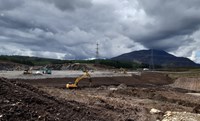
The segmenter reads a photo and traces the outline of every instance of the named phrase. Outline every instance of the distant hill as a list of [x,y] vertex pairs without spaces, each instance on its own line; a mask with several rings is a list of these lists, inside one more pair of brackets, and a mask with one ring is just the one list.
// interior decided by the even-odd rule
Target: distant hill
[[145,50],[135,51],[128,53],[120,55],[116,57],[111,58],[111,60],[123,61],[130,62],[136,62],[141,63],[150,64],[153,62],[150,60],[154,59],[153,60],[154,65],[158,65],[164,67],[200,67],[200,65],[194,62],[187,58],[181,57],[177,57],[162,50],[159,50],[152,49],[148,50]]
[[[12,56],[4,55],[0,55],[0,61],[2,64],[0,63],[0,70],[1,68],[3,69],[7,67],[9,67],[10,68],[13,64],[14,63],[15,65],[20,64],[27,66],[43,66],[59,70],[62,66],[63,65],[68,66],[68,64],[73,66],[73,68],[77,68],[72,65],[76,64],[75,65],[78,63],[85,64],[93,64],[97,67],[111,68],[115,67],[113,68],[140,68],[149,67],[146,65],[130,62],[122,62],[106,59],[98,60],[98,64],[96,64],[96,60],[62,60],[56,59],[42,58],[38,57],[20,56],[16,55]],[[15,67],[14,70],[16,70]],[[71,68],[70,66],[69,69]]]
[[43,65],[52,64],[57,63],[55,64],[61,63],[65,63],[61,60],[55,59],[44,58],[36,57],[23,56],[13,55],[10,56],[6,55],[1,55],[0,57],[0,61],[8,62],[12,62],[16,63],[23,64],[31,66],[38,65]]

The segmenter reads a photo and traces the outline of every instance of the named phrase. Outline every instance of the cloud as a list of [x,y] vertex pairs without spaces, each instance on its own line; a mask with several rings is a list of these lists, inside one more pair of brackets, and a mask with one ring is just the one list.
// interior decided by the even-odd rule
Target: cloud
[[71,1],[67,0],[47,0],[48,3],[50,1],[51,2],[57,7],[61,10],[65,11],[66,10],[73,10],[81,8],[87,8],[91,6],[92,5],[91,0],[75,0]]
[[175,54],[179,56],[190,57],[197,62],[199,55],[195,53],[199,53],[198,45],[200,45],[200,27],[200,14],[199,0],[175,0],[171,1],[163,0],[118,0],[114,1],[104,0],[74,0],[70,1],[64,0],[36,0],[32,1],[18,0],[0,0],[0,43],[1,47],[0,54],[15,54],[48,57],[66,59],[81,59],[94,58],[96,50],[96,42],[100,43],[99,48],[100,57],[104,58],[108,58],[132,51],[136,50],[152,48],[158,49],[162,49]]
[[[138,4],[139,2],[141,9],[144,11],[145,15],[151,20],[143,20],[148,22],[144,25],[136,25],[136,29],[140,30],[138,32],[134,29],[134,25],[132,28],[126,27],[130,29],[128,32],[128,36],[130,36],[137,41],[149,48],[156,48],[160,49],[164,44],[165,46],[164,50],[170,50],[170,49],[174,50],[174,45],[173,47],[174,40],[178,41],[179,43],[184,43],[188,41],[188,39],[184,39],[186,34],[187,35],[191,35],[191,34],[199,29],[200,21],[200,17],[198,13],[200,12],[200,7],[198,6],[200,2],[196,0],[189,1],[185,0],[164,1],[160,0],[151,0],[153,1],[145,0],[138,0]],[[170,43],[169,44],[165,45],[166,41],[172,41],[166,43]],[[178,39],[176,39],[182,36],[184,38]],[[180,44],[178,46],[176,43],[176,47],[180,47]],[[163,41],[163,44],[158,45],[158,43],[162,43]],[[137,33],[132,34],[132,32],[136,32]],[[135,25],[138,22],[134,22]]]
[[184,45],[180,44],[182,45],[174,52],[175,55],[188,57],[189,58],[194,61],[198,63],[200,63],[200,50],[198,45],[200,45],[200,28],[199,30],[195,32],[191,35],[189,37],[194,41],[189,41]]
[[22,5],[24,1],[22,0],[0,0],[0,4],[1,2],[0,6],[0,10],[9,10],[14,9],[21,6]]

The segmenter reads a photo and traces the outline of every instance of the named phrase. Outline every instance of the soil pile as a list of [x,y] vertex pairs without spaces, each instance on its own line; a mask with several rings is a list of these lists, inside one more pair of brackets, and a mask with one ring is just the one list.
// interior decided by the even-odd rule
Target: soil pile
[[[198,97],[187,94],[187,93],[191,92],[189,90],[185,90],[177,89],[169,87],[135,87],[133,88],[129,88],[125,90],[116,90],[114,93],[126,95],[136,97],[142,99],[149,99],[166,103],[175,104],[174,107],[177,107],[174,109],[178,109],[179,107],[180,106],[185,107],[184,111],[189,111],[198,112],[198,111],[200,108],[200,106],[198,106],[200,101],[200,97]],[[167,106],[164,106],[159,109],[162,109],[164,111],[171,110],[171,107]]]
[[[1,78],[0,81],[0,120],[16,120],[20,121],[25,120],[49,120],[54,121],[59,120],[57,121],[68,120],[106,120],[103,118],[97,116],[98,110],[89,108],[82,104],[72,101],[66,101],[61,99],[57,99],[40,90],[39,89],[27,84],[21,83],[15,81],[11,81]],[[107,120],[109,120],[109,118],[106,119]]]
[[115,69],[114,67],[100,64],[92,64],[76,63],[67,63],[63,64],[51,64],[43,66],[46,68],[49,68],[53,70],[100,70],[111,69]]
[[179,88],[188,89],[189,90],[200,91],[200,78],[189,78],[183,77],[185,78],[179,78],[176,80],[175,81],[172,85],[171,83],[171,86]]
[[50,64],[45,66],[45,68],[49,68],[53,70],[90,70],[90,68],[85,64],[73,63],[75,64]]
[[65,70],[91,70],[86,66],[88,65],[82,64],[78,64],[74,63],[76,64],[70,64],[66,66],[63,66],[62,69]]
[[17,70],[23,70],[28,67],[28,66],[20,64],[10,62],[6,62],[0,61],[0,70],[10,71]]
[[133,77],[139,80],[141,80],[139,81],[147,84],[160,85],[166,85],[174,82],[173,79],[172,79],[166,74],[155,72],[142,72],[140,76],[136,75],[133,75]]

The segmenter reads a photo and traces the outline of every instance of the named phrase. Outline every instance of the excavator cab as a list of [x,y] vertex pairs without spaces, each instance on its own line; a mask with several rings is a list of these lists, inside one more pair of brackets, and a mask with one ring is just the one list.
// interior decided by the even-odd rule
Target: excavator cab
[[78,86],[79,81],[85,78],[89,78],[90,84],[89,86],[91,86],[91,77],[87,70],[86,69],[85,73],[77,78],[76,79],[74,83],[70,83],[66,84],[66,88],[69,89],[77,88]]
[[32,74],[32,67],[27,68],[29,69],[24,70],[23,74]]

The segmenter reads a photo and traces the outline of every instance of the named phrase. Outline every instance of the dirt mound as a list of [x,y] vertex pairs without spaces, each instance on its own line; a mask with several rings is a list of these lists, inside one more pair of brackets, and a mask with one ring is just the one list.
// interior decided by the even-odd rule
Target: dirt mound
[[92,64],[76,63],[66,63],[64,64],[50,64],[45,66],[46,68],[50,68],[54,70],[100,70],[111,69],[115,69],[114,67],[110,66],[108,66],[100,64]]
[[68,70],[91,70],[86,66],[88,65],[82,64],[70,64],[65,68]]
[[29,67],[25,65],[24,65],[11,62],[8,62],[0,61],[0,70],[10,71],[15,70],[23,70]]
[[188,89],[189,90],[200,91],[200,78],[189,78],[183,77],[185,78],[179,78],[176,80],[175,81],[172,85],[171,83],[171,86],[179,88]]
[[173,80],[166,74],[154,72],[143,72],[142,74],[141,72],[140,80],[144,81],[145,82],[159,85],[160,83],[160,85],[165,84],[173,83]]
[[[200,101],[200,97],[192,96],[193,95],[189,95],[186,93],[190,91],[184,90],[178,90],[173,88],[167,87],[142,87],[144,88],[139,87],[135,87],[133,88],[129,88],[125,90],[116,90],[114,93],[126,95],[133,96],[142,99],[149,99],[166,103],[175,104],[174,107],[177,107],[173,110],[178,110],[179,107],[182,110],[180,107],[190,107],[190,109],[183,109],[186,111],[191,111],[195,112],[196,109],[196,113],[199,109],[200,108],[196,106],[198,106]],[[167,106],[167,107],[164,106],[159,108],[163,110],[163,111],[172,110],[171,107]]]
[[119,84],[121,85],[117,86],[117,89],[127,89],[127,85],[125,84]]
[[51,64],[44,66],[47,68],[49,68],[53,70],[90,70],[90,68],[85,64],[76,63],[70,64],[71,63],[67,64]]
[[[89,108],[82,104],[75,102],[71,101],[71,102],[60,99],[59,100],[30,85],[25,84],[14,81],[10,81],[5,79],[0,78],[0,120],[16,120],[20,121],[25,120],[50,120],[54,121],[59,120],[91,120],[104,120],[104,118],[99,117],[97,116],[98,110],[93,109]],[[109,118],[105,119],[109,120]]]
[[165,85],[170,84],[174,82],[172,78],[171,78],[166,74],[155,72],[143,72],[139,75],[134,75],[133,73],[132,77],[136,83],[137,82],[139,83],[137,84],[143,85],[147,84],[152,85]]

